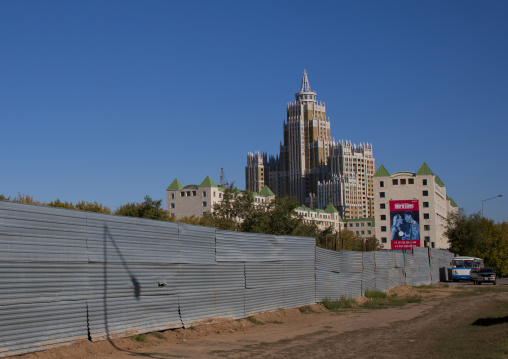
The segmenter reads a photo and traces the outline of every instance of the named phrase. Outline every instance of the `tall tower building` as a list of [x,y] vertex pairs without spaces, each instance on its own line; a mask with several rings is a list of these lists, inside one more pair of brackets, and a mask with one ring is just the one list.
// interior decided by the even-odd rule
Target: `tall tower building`
[[371,145],[356,146],[349,142],[336,144],[331,138],[330,119],[326,117],[326,105],[317,100],[317,94],[311,89],[306,71],[304,69],[300,91],[295,94],[295,102],[287,104],[287,117],[283,125],[283,141],[280,146],[280,156],[268,156],[264,153],[251,153],[247,154],[246,179],[246,189],[257,193],[265,184],[279,196],[293,196],[302,204],[325,209],[328,204],[333,204],[343,218],[365,218],[373,216],[372,191],[372,176],[374,172],[374,162]]

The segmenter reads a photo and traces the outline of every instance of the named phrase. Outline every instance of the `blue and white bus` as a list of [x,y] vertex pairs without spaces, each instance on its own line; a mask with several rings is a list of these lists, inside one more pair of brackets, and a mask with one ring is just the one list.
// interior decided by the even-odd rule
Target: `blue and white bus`
[[479,258],[462,256],[458,256],[453,259],[452,264],[452,277],[453,281],[464,280],[470,280],[470,273],[471,269],[476,268],[480,268],[484,267],[483,260]]

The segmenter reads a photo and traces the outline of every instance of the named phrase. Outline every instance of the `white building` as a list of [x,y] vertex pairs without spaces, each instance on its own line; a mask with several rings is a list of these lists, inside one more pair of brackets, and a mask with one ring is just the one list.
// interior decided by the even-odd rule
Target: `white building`
[[424,162],[416,173],[408,172],[398,172],[390,174],[382,164],[373,176],[374,186],[375,230],[378,238],[385,249],[409,249],[413,246],[420,247],[449,248],[448,241],[444,234],[446,229],[450,212],[458,212],[458,208],[454,201],[447,196],[447,188],[438,176],[434,174]]

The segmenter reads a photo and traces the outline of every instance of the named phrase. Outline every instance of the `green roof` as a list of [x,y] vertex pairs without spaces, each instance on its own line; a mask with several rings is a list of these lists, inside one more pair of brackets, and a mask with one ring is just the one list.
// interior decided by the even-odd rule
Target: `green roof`
[[434,173],[433,173],[425,162],[423,162],[423,163],[419,169],[416,174],[417,176],[420,175],[434,175]]
[[453,199],[447,196],[448,200],[449,198],[450,204],[453,208],[454,207],[458,207],[458,206]]
[[170,184],[166,190],[168,191],[173,190],[181,190],[183,187],[183,185],[179,182],[177,178],[175,178],[175,180]]
[[445,187],[445,185],[440,178],[436,175],[435,178],[435,182],[441,187]]
[[183,189],[198,189],[198,186],[194,184],[191,184],[184,186]]
[[275,196],[275,194],[270,190],[268,186],[264,186],[260,192],[259,191],[259,196]]
[[325,209],[324,211],[327,213],[338,213],[338,210],[331,204],[329,204]]
[[214,182],[208,175],[198,187],[199,188],[216,187],[218,187]]
[[386,177],[391,175],[389,173],[383,165],[381,165],[376,172],[373,177]]

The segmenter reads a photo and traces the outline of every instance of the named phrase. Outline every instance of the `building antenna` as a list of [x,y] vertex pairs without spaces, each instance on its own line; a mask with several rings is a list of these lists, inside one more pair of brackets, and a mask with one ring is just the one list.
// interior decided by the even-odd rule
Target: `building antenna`
[[221,187],[225,187],[229,186],[229,184],[227,178],[225,177],[224,170],[222,167],[221,170],[220,181],[219,186]]

